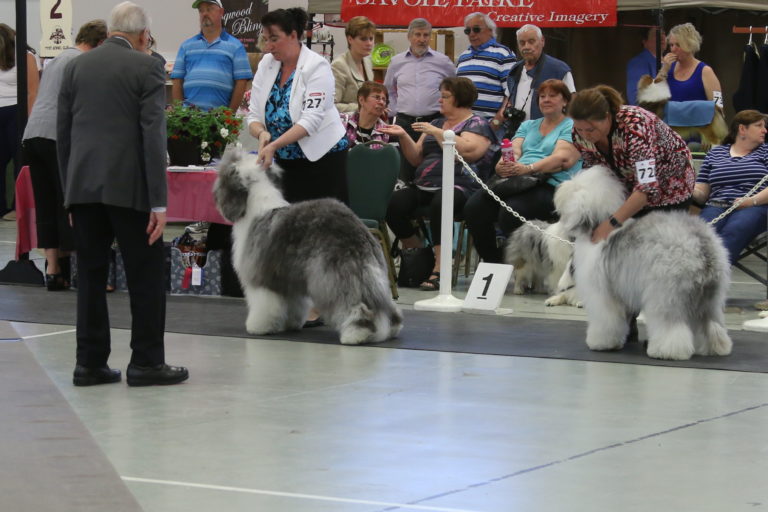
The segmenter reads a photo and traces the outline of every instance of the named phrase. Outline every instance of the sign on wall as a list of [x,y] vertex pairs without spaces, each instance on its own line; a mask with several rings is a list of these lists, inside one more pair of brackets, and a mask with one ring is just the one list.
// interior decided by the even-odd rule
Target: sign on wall
[[342,18],[346,21],[355,16],[366,16],[378,25],[407,26],[410,20],[419,17],[426,18],[435,27],[450,27],[463,26],[464,17],[474,12],[484,12],[500,27],[519,27],[525,24],[532,24],[542,27],[604,27],[616,25],[617,0],[425,0],[342,0]]
[[225,10],[223,21],[225,30],[230,34],[239,39],[245,47],[247,52],[254,52],[258,51],[259,40],[261,33],[261,25],[260,21],[263,15],[268,12],[268,0],[223,0],[223,6]]
[[41,40],[39,53],[42,58],[55,57],[63,50],[68,47],[74,46],[72,39],[72,5],[71,0],[40,0]]

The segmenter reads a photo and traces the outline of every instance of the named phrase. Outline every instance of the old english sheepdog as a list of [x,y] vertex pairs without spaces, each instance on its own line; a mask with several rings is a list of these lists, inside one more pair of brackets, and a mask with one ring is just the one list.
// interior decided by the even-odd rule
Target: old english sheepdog
[[624,187],[607,167],[597,166],[583,171],[571,180],[559,186],[555,195],[555,205],[566,231],[575,237],[574,257],[576,289],[586,308],[588,323],[586,343],[591,350],[609,350],[622,348],[628,331],[628,318],[642,310],[645,317],[648,335],[647,356],[662,359],[687,360],[693,355],[729,355],[733,346],[724,323],[724,309],[730,274],[726,251],[714,230],[698,217],[682,212],[655,212],[625,222],[623,227],[614,230],[606,240],[593,244],[590,239],[592,231],[622,205],[625,199]]
[[267,170],[256,164],[256,157],[239,151],[228,151],[224,156],[214,188],[216,204],[222,215],[233,223],[233,265],[243,286],[248,306],[246,329],[251,334],[267,334],[302,328],[312,304],[321,311],[326,322],[340,333],[340,343],[352,345],[370,342],[381,342],[398,334],[402,326],[402,315],[390,296],[387,269],[380,246],[364,225],[350,209],[335,199],[322,199],[290,204],[284,198],[277,184],[282,170],[274,164]]
[[504,262],[514,266],[514,283],[513,294],[523,294],[527,288],[535,292],[547,293],[551,295],[545,302],[546,306],[553,306],[566,304],[581,307],[574,288],[570,262],[573,250],[570,245],[549,235],[554,235],[567,241],[567,234],[560,222],[551,224],[538,220],[532,220],[515,230],[505,243]]

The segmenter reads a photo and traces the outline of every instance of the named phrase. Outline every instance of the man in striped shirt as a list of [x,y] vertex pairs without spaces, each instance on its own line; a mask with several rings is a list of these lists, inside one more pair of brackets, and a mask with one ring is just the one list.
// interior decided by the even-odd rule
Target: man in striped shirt
[[238,108],[245,92],[247,83],[252,77],[252,73],[245,49],[240,41],[225,31],[222,22],[224,11],[220,0],[195,0],[192,7],[198,9],[200,20],[201,32],[182,43],[177,55],[171,75],[173,99],[187,102],[205,110],[221,106],[227,106],[234,111]]
[[474,12],[465,17],[464,24],[464,32],[469,37],[470,47],[459,56],[457,68],[457,75],[469,78],[475,85],[478,91],[478,98],[473,106],[474,112],[485,117],[490,120],[495,130],[503,120],[503,113],[501,108],[508,93],[506,83],[509,72],[516,59],[514,53],[507,47],[497,42],[495,38],[496,25],[486,13]]

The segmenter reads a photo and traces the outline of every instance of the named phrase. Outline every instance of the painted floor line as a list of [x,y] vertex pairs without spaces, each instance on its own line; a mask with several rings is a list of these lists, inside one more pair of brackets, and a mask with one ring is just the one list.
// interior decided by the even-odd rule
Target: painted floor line
[[67,334],[76,332],[76,329],[70,329],[68,330],[60,331],[48,333],[33,335],[28,336],[24,336],[21,338],[25,340],[29,339],[45,337],[53,336],[63,334]]
[[297,493],[293,493],[246,488],[195,483],[122,476],[122,479],[127,482],[145,483],[152,484],[186,487],[210,490],[276,496],[291,498],[316,500],[367,505],[384,506],[412,510],[420,510],[436,512],[479,512],[471,510],[429,506],[392,503],[377,501],[352,499]]
[[[566,458],[545,463],[487,480],[468,485],[463,488],[448,491],[411,502],[410,506],[432,500],[438,499],[513,478],[519,476],[575,460],[598,453],[629,445],[649,439],[697,426],[706,423],[726,418],[767,407],[768,403],[763,403],[757,405],[730,412],[717,416],[698,420],[680,425],[625,441],[612,444],[586,451]],[[378,512],[387,512],[398,510],[399,506],[393,506],[381,510]]]

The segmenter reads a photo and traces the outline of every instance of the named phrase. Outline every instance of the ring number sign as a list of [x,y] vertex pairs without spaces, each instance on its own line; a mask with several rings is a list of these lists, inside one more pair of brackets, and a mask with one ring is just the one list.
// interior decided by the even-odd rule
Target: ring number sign
[[71,0],[40,0],[41,39],[40,46],[40,53],[41,57],[51,58],[56,56],[65,48],[73,46],[72,35],[72,4]]
[[463,310],[476,310],[493,311],[499,308],[513,271],[513,265],[495,264],[481,262],[476,269],[474,277],[471,283],[464,301]]

